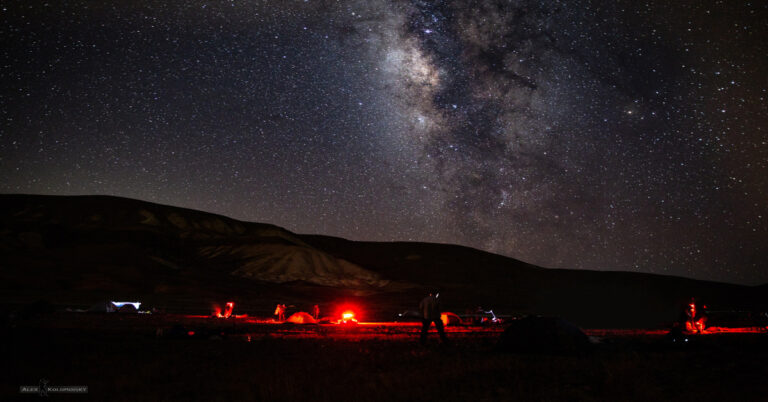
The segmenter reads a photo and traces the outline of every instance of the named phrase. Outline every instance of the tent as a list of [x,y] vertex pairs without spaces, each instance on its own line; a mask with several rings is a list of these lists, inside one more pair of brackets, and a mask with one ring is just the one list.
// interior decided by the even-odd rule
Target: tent
[[286,321],[287,322],[298,324],[313,324],[317,322],[309,313],[303,312],[297,312],[288,317]]
[[104,302],[100,302],[93,305],[86,311],[90,312],[116,312],[117,310],[116,306],[111,302],[106,301]]
[[137,313],[138,311],[134,305],[129,303],[125,304],[124,304],[117,309],[117,312],[122,313]]
[[441,321],[442,321],[444,326],[446,326],[463,325],[463,321],[461,319],[457,314],[450,312],[445,312],[441,313]]
[[534,353],[568,353],[586,351],[591,345],[587,336],[580,328],[559,317],[527,317],[519,320],[513,320],[502,334],[498,344],[498,350],[509,352]]

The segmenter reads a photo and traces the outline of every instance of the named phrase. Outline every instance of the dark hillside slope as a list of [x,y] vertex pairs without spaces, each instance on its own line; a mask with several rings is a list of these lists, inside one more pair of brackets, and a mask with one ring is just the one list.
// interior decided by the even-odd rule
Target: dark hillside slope
[[[0,200],[0,284],[5,301],[38,299],[83,302],[100,298],[145,297],[171,300],[176,299],[205,300],[238,295],[256,297],[271,289],[270,294],[290,293],[291,284],[301,283],[349,289],[377,289],[388,284],[376,274],[346,261],[340,260],[306,244],[292,233],[273,225],[242,222],[214,214],[115,197],[93,196],[61,197],[21,195],[1,195]],[[285,293],[278,290],[285,283]]]
[[475,305],[520,313],[562,315],[585,326],[600,326],[609,320],[613,325],[627,327],[660,325],[675,320],[690,298],[694,297],[707,303],[714,309],[729,310],[765,310],[768,306],[768,295],[761,291],[766,286],[752,287],[696,280],[677,277],[628,272],[555,269],[545,269],[510,258],[460,246],[422,243],[406,243],[358,242],[318,235],[301,235],[303,240],[337,257],[359,264],[390,278],[407,279],[425,285],[445,288],[444,296],[458,305],[471,306]]
[[462,246],[403,242],[389,243],[357,242],[325,236],[297,235],[274,225],[244,222],[209,213],[115,197],[99,196],[64,197],[29,195],[0,195],[0,304],[46,300],[57,303],[90,303],[106,298],[140,298],[162,305],[206,310],[211,301],[234,298],[267,312],[275,300],[333,301],[355,296],[381,319],[405,308],[414,308],[426,288],[441,287],[447,309],[460,313],[478,306],[495,309],[498,313],[560,315],[582,326],[647,327],[673,321],[692,295],[721,310],[766,310],[766,289],[647,274],[539,268],[524,262]]

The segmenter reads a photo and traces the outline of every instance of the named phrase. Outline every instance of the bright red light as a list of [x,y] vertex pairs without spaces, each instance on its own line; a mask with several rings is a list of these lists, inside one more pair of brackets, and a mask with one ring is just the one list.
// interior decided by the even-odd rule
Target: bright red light
[[349,310],[345,310],[341,315],[341,319],[339,320],[339,324],[357,323],[358,322],[353,311]]
[[701,319],[696,322],[696,325],[698,332],[703,332],[704,330],[704,321],[705,320]]
[[221,309],[219,307],[215,307],[214,310],[214,315],[219,318],[229,318],[232,314],[234,306],[234,302],[227,302],[226,305],[225,310],[222,315]]
[[701,318],[698,320],[693,322],[690,320],[686,322],[686,331],[694,333],[698,332],[699,333],[705,333],[706,331],[705,327],[706,325],[706,320],[705,318]]

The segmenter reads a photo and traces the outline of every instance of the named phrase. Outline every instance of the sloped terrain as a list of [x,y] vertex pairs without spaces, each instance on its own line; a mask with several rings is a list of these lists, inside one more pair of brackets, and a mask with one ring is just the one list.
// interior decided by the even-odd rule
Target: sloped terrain
[[307,246],[270,243],[261,244],[205,246],[200,248],[200,255],[205,258],[214,259],[227,259],[238,267],[231,273],[236,276],[261,280],[266,282],[281,283],[300,281],[334,287],[354,288],[370,286],[381,287],[387,285],[389,281],[381,279],[380,275],[344,260],[333,257],[322,251]]
[[562,316],[580,326],[648,327],[674,321],[690,297],[696,297],[718,310],[768,310],[765,287],[750,287],[639,273],[549,269],[462,246],[403,242],[389,243],[357,242],[325,236],[295,234],[274,225],[243,222],[208,213],[116,197],[94,196],[65,197],[28,195],[1,195],[0,200],[0,302],[8,303],[47,300],[57,303],[94,302],[107,297],[140,298],[178,309],[207,309],[211,301],[238,297],[241,306],[268,314],[274,301],[287,300],[308,304],[353,299],[366,304],[369,312],[381,319],[391,318],[393,313],[414,308],[426,288],[441,288],[446,308],[459,314],[480,306],[506,315],[540,314]]
[[518,315],[533,314],[561,316],[581,326],[598,327],[606,325],[631,328],[665,325],[677,319],[692,296],[706,303],[714,310],[764,310],[768,308],[768,293],[761,291],[766,285],[752,287],[667,276],[629,272],[556,269],[545,269],[513,259],[461,246],[410,242],[381,243],[375,242],[356,242],[327,236],[303,235],[302,240],[335,256],[368,268],[394,280],[409,280],[432,287],[442,287],[445,299],[457,303],[452,307],[457,313],[473,307],[495,308],[497,312],[513,312]]
[[69,197],[5,195],[0,197],[0,245],[2,266],[2,285],[8,298],[70,300],[77,301],[91,298],[145,295],[174,298],[213,299],[225,295],[264,296],[291,293],[289,289],[274,291],[276,284],[304,288],[311,285],[350,289],[375,289],[389,284],[377,274],[352,263],[336,258],[308,245],[295,235],[277,226],[242,222],[212,214],[120,198],[96,196]]

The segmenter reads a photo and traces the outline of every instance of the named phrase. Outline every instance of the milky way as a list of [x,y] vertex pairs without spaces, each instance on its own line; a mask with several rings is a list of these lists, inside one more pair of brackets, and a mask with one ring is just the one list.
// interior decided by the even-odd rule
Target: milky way
[[752,284],[768,282],[768,101],[768,5],[761,2],[501,1],[274,1],[174,2],[2,2],[0,13],[0,191],[8,193],[112,194],[224,214],[238,219],[273,223],[301,233],[319,233],[359,240],[400,240],[456,243],[495,252],[547,267],[639,271]]

